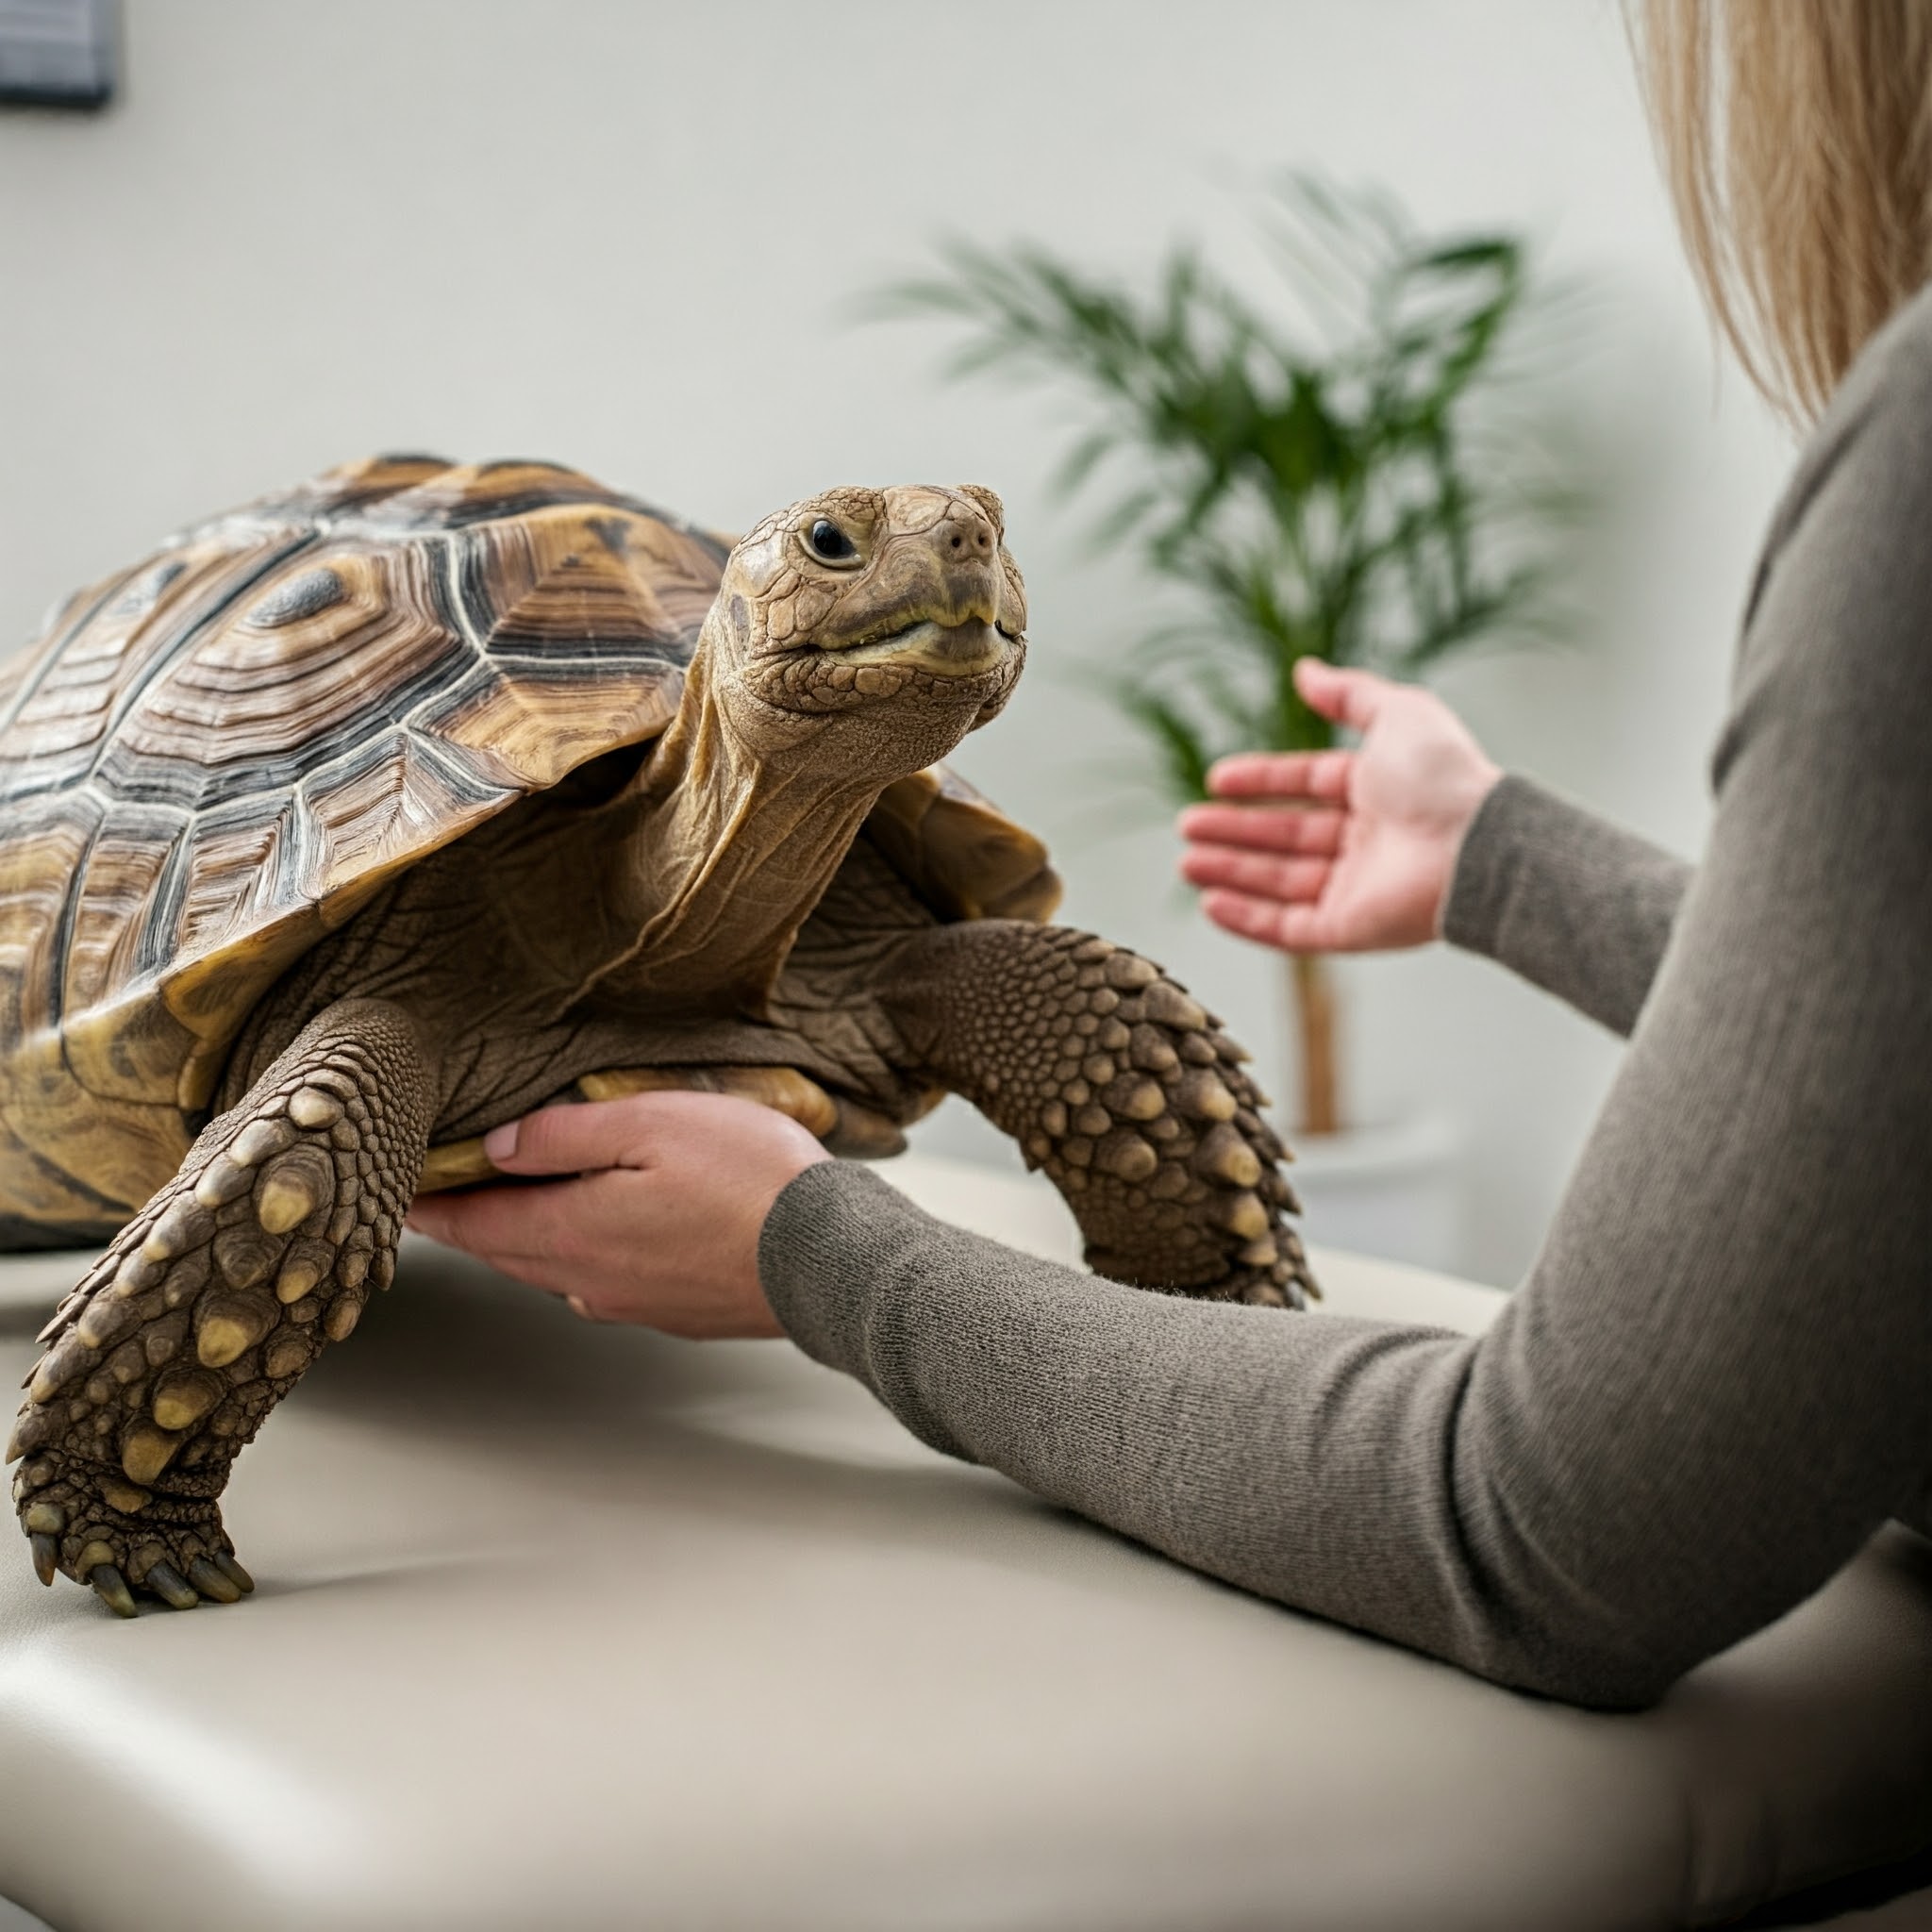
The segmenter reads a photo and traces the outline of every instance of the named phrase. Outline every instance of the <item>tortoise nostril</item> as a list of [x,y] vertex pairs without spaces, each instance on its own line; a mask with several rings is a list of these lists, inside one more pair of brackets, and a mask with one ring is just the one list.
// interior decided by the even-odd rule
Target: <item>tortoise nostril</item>
[[947,519],[945,542],[948,553],[957,558],[970,554],[984,557],[991,555],[994,548],[994,537],[991,525],[983,520],[975,517],[970,523],[957,518]]

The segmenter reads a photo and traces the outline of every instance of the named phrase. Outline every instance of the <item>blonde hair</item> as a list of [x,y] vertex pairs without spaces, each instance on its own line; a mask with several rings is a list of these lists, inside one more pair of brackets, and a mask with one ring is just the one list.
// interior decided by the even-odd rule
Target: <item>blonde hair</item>
[[1762,392],[1794,421],[1815,416],[1864,342],[1932,273],[1932,0],[1629,0],[1640,70],[1662,160],[1690,260],[1716,323]]

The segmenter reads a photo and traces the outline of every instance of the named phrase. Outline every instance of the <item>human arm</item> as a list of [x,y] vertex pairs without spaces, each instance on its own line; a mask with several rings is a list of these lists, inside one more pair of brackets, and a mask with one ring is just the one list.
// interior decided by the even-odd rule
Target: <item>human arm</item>
[[1445,1657],[1495,1679],[1589,1705],[1641,1706],[1691,1665],[1778,1615],[1821,1585],[1887,1517],[1914,1507],[1932,1464],[1932,1322],[1924,1258],[1932,1252],[1932,897],[1924,887],[1932,837],[1932,560],[1919,536],[1932,516],[1932,356],[1915,351],[1881,410],[1855,391],[1801,483],[1806,512],[1787,533],[1757,601],[1733,716],[1716,761],[1717,807],[1707,863],[1685,890],[1623,1068],[1528,1280],[1484,1339],[1142,1298],[934,1226],[856,1174],[818,1170],[787,1187],[762,1234],[763,1282],[777,1316],[810,1353],[857,1375],[924,1437],[1229,1581]]
[[1309,754],[1245,754],[1220,761],[1209,776],[1218,800],[1183,812],[1184,876],[1204,889],[1204,910],[1230,931],[1291,951],[1347,952],[1413,946],[1438,937],[1491,958],[1626,1036],[1652,982],[1690,871],[1682,861],[1492,763],[1440,698],[1415,688],[1305,658],[1296,667],[1297,687],[1315,710],[1361,733],[1359,748]]
[[1484,799],[1460,847],[1441,918],[1441,936],[1460,948],[1490,958],[1619,1034],[1628,1037],[1650,992],[1693,872],[1687,862],[1525,778],[1509,774]]
[[[1932,958],[1911,846],[1932,833],[1924,809],[1887,838],[1888,801],[1822,796],[1796,730],[1750,746],[1730,765],[1711,858],[1616,1088],[1530,1279],[1482,1341],[1321,1316],[1291,1318],[1131,1294],[934,1225],[862,1174],[815,1170],[783,1193],[763,1233],[763,1280],[776,1314],[809,1353],[859,1377],[923,1438],[1229,1581],[1438,1655],[1493,1678],[1582,1704],[1648,1704],[1685,1669],[1789,1607],[1824,1581],[1914,1490],[1928,1461],[1924,1262],[1932,1229],[1920,1171],[1932,1147],[1925,1087],[1932,1053],[1919,977],[1896,957]],[[1787,863],[1793,816],[1814,809],[1837,824],[1828,850]],[[1840,842],[1888,854],[1876,878],[1831,861]]]

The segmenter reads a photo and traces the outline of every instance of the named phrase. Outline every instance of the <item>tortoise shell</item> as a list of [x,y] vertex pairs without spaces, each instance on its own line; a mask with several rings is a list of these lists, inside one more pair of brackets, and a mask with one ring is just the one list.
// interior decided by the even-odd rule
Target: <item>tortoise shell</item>
[[[563,468],[519,461],[457,467],[436,458],[390,456],[353,464],[185,531],[140,564],[67,600],[36,642],[0,670],[0,1240],[27,1228],[92,1233],[125,1219],[180,1163],[250,1008],[289,965],[407,867],[592,758],[655,738],[676,712],[691,655],[728,556],[728,542]],[[890,787],[867,832],[940,918],[1047,917],[1058,894],[1043,848],[950,773],[936,769]]]

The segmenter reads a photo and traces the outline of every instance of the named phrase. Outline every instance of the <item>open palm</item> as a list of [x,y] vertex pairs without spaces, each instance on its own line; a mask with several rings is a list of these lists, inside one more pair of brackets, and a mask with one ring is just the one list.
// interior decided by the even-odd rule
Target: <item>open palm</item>
[[1424,691],[1308,658],[1296,665],[1297,689],[1314,710],[1362,734],[1358,749],[1301,754],[1249,753],[1220,760],[1208,776],[1218,802],[1189,808],[1179,821],[1188,844],[1182,875],[1204,890],[1204,910],[1227,930],[1292,952],[1365,952],[1418,945],[1437,937],[1457,850],[1477,808],[1501,774],[1446,704]]

